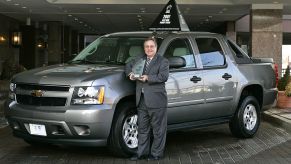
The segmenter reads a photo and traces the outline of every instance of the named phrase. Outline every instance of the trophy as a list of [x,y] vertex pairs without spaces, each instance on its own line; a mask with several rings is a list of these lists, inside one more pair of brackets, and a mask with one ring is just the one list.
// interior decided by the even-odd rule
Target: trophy
[[136,79],[141,77],[143,72],[144,67],[146,60],[142,59],[139,60],[134,64],[132,68],[132,72],[134,73],[134,78],[136,78]]

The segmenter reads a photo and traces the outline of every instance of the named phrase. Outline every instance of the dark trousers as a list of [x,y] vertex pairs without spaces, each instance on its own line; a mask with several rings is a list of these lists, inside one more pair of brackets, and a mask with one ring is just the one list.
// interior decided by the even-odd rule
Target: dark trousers
[[[144,97],[142,93],[138,108],[138,150],[137,155],[140,157],[150,155],[157,157],[161,157],[164,155],[165,141],[166,143],[167,117],[166,108],[149,108],[145,105],[144,101]],[[151,142],[151,129],[152,127],[153,136],[152,145]]]

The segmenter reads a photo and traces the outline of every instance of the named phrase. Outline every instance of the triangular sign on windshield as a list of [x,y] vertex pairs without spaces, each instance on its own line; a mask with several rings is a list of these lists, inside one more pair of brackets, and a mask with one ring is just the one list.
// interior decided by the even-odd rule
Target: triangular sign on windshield
[[176,0],[170,0],[168,3],[149,28],[149,30],[158,31],[190,31],[180,11],[178,6],[175,1]]

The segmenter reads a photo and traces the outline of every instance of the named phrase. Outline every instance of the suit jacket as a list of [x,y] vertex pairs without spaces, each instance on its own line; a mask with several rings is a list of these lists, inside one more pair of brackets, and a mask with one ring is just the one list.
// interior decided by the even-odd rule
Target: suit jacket
[[[142,88],[144,88],[144,95],[145,105],[150,108],[166,108],[168,103],[166,90],[165,87],[165,83],[168,79],[169,73],[169,63],[167,59],[157,54],[156,54],[151,61],[148,67],[146,72],[143,74],[148,75],[148,81],[146,82],[142,82],[138,80],[136,82],[136,105],[138,106],[140,99],[142,91]],[[127,76],[132,72],[132,68],[136,61],[141,60],[139,59],[144,58],[146,61],[146,55],[144,54],[145,55],[138,56],[133,60],[126,65],[125,70],[126,76]]]

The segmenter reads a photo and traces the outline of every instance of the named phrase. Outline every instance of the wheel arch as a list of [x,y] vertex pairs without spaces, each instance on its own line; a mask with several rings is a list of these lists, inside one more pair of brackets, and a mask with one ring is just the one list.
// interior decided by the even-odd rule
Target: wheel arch
[[126,96],[125,96],[120,99],[119,100],[116,104],[114,109],[114,113],[111,121],[110,132],[109,137],[111,134],[111,132],[113,127],[113,123],[121,109],[120,108],[121,105],[127,102],[135,102],[133,103],[137,102],[134,100],[136,99],[135,96],[136,95],[128,95]]
[[261,110],[263,102],[263,89],[261,85],[257,84],[253,84],[251,85],[246,86],[242,89],[241,94],[239,100],[239,102],[238,107],[239,105],[242,101],[243,101],[245,97],[250,96],[254,96],[257,100],[259,104]]
[[[109,135],[107,139],[107,144],[112,153],[118,156],[123,157],[128,157],[129,155],[134,153],[134,150],[130,150],[129,148],[125,148],[123,143],[120,138],[117,137],[121,137],[119,135],[123,132],[120,132],[120,128],[122,131],[122,125],[120,120],[123,120],[124,113],[121,111],[128,112],[128,109],[133,109],[135,106],[135,96],[133,95],[129,95],[120,99],[116,105],[114,109],[115,109],[114,112],[113,117],[111,121],[110,131]],[[118,117],[121,116],[120,118]]]
[[127,95],[129,96],[125,96],[120,99],[117,103],[115,107],[113,118],[113,120],[111,121],[113,121],[120,109],[119,107],[126,102],[135,102],[133,103],[137,102],[135,100],[135,95]]

